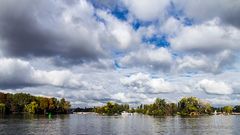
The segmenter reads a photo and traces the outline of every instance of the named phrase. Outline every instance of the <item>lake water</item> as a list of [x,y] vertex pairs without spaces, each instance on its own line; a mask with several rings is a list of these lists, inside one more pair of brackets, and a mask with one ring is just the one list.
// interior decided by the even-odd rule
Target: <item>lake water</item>
[[160,134],[175,135],[205,135],[210,135],[221,134],[223,135],[240,134],[240,116],[235,116],[231,115],[227,116],[205,116],[194,118],[182,118],[178,116],[172,117],[168,117],[158,118],[149,116],[141,115],[129,116],[125,117],[121,116],[102,116],[93,114],[81,115],[73,114],[68,115],[62,115],[54,116],[50,118],[44,116],[18,115],[12,115],[0,117],[0,135],[72,135],[70,134],[77,135],[156,135]]

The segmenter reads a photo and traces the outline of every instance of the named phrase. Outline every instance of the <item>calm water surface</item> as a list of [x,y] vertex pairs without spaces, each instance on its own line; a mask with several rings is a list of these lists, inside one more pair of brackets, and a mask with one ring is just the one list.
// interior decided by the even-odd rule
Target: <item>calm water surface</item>
[[70,115],[61,115],[50,118],[43,116],[17,115],[12,115],[0,117],[0,135],[72,135],[70,134],[77,135],[156,135],[160,134],[175,135],[213,135],[217,134],[222,135],[240,134],[240,116],[207,116],[195,118],[191,118],[171,117],[158,118],[149,116],[141,115],[129,116],[125,117],[121,116],[117,116],[111,117],[107,116],[103,116],[92,114],[82,115],[72,114]]

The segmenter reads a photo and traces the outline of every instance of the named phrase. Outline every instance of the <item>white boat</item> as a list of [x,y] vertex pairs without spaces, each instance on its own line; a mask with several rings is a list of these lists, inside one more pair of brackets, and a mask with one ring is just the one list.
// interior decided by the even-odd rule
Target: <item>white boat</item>
[[82,115],[87,114],[86,112],[77,112],[76,114]]

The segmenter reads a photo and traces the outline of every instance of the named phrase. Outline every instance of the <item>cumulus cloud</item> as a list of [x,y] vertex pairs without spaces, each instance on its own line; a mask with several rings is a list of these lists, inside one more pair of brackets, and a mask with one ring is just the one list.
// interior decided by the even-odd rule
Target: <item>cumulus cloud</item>
[[177,58],[176,61],[177,65],[177,69],[178,71],[191,72],[191,71],[196,72],[196,71],[200,72],[204,72],[217,73],[221,72],[223,68],[228,67],[233,64],[234,58],[234,56],[232,52],[228,50],[226,50],[214,55],[206,55],[202,54],[198,55],[187,55],[182,58]]
[[[18,7],[15,7],[17,1],[13,0],[8,1],[2,1],[0,5],[0,16],[1,20],[0,26],[1,30],[0,34],[1,40],[5,41],[6,44],[0,44],[0,47],[4,54],[8,56],[21,57],[29,57],[34,56],[39,57],[54,57],[56,56],[65,59],[69,63],[73,62],[76,63],[84,62],[88,60],[97,60],[102,57],[106,56],[106,52],[103,51],[102,43],[100,43],[102,31],[104,31],[102,24],[97,22],[94,16],[95,10],[91,4],[84,0],[79,1],[72,5],[67,5],[60,1],[33,1],[25,0],[18,4]],[[92,40],[88,40],[90,36]]]
[[186,27],[185,27],[178,33],[176,37],[170,39],[171,45],[172,43],[172,48],[179,51],[197,52],[204,53],[208,53],[208,54],[220,52],[224,50],[234,50],[239,49],[240,34],[239,30],[233,27],[229,26],[221,25],[218,19],[213,19],[213,20],[206,22],[202,24]]
[[33,86],[46,85],[50,85],[58,87],[62,87],[75,88],[84,86],[84,85],[81,81],[81,75],[77,74],[76,75],[70,71],[68,70],[58,70],[48,71],[38,70],[31,66],[29,62],[18,59],[13,59],[1,58],[0,61],[0,66],[1,64],[0,71],[0,77],[1,75],[0,82],[0,87],[3,88],[13,88],[26,87]]
[[204,21],[209,20],[213,18],[218,17],[226,23],[229,24],[239,27],[240,27],[240,22],[239,15],[240,11],[239,7],[240,5],[240,1],[236,0],[235,1],[221,0],[214,0],[210,1],[206,0],[197,1],[187,0],[180,1],[176,0],[173,0],[176,5],[176,7],[180,8],[187,16],[193,18],[198,21]]
[[123,2],[133,15],[137,17],[139,19],[145,21],[150,21],[158,19],[166,14],[166,7],[170,4],[170,0],[160,0],[162,1],[156,0],[140,0],[142,1],[136,0],[124,0]]
[[200,69],[204,70],[208,69],[209,64],[208,61],[205,60],[205,56],[204,58],[195,58],[190,56],[186,56],[181,59],[179,59],[177,60],[178,66],[178,70],[185,70],[189,71],[191,69]]
[[227,84],[226,83],[221,81],[217,81],[205,79],[202,80],[198,83],[199,87],[207,93],[212,94],[217,94],[221,95],[224,94],[222,95],[228,94],[232,94],[233,92],[233,91],[232,87]]
[[114,94],[111,96],[112,100],[114,100],[121,103],[128,103],[137,105],[141,103],[150,103],[154,101],[154,99],[152,99],[145,95],[141,93],[126,93],[121,92]]
[[112,10],[118,6],[120,6],[120,2],[122,1],[116,0],[90,0],[92,4],[98,8],[105,8],[112,9]]
[[161,78],[157,78],[159,79],[153,79],[148,82],[147,83],[148,86],[153,89],[152,92],[155,93],[159,93],[163,92],[161,93],[168,92],[173,92],[175,90],[173,86],[168,82]]
[[153,78],[148,75],[149,74],[138,73],[136,74],[134,74],[128,77],[123,78],[122,77],[121,82],[124,86],[129,87],[139,92],[150,93],[166,93],[175,91],[174,87],[168,82],[161,78]]
[[177,18],[171,17],[167,19],[160,28],[161,32],[168,34],[169,36],[173,36],[178,33],[178,32],[182,30],[183,27],[184,29],[184,26],[181,21],[176,19]]
[[171,54],[168,49],[164,48],[158,48],[152,47],[154,48],[144,48],[137,50],[139,51],[131,52],[120,60],[120,64],[125,67],[144,67],[156,70],[160,70],[167,71],[169,70],[172,63],[172,58]]
[[[115,17],[106,11],[99,10],[95,13],[97,14],[99,18],[103,19],[105,24],[105,28],[106,30],[103,36],[104,36],[103,41],[105,45],[109,45],[110,48],[120,49],[126,49],[136,46],[140,43],[140,38],[139,36],[127,22],[124,22],[119,20]],[[106,38],[107,37],[109,38]]]
[[227,96],[223,95],[225,96],[216,97],[212,98],[206,98],[205,100],[210,102],[211,104],[219,106],[230,105],[238,105],[240,101],[238,98],[234,98]]
[[[50,0],[46,1],[30,0],[9,0],[0,2],[0,90],[6,92],[27,92],[37,95],[64,97],[70,100],[72,104],[85,106],[100,105],[109,101],[134,104],[143,103],[151,103],[156,97],[165,98],[170,101],[186,96],[198,96],[219,103],[236,103],[235,96],[239,95],[239,52],[240,48],[239,2],[222,0],[216,1],[196,1],[182,0],[181,2],[174,0],[86,0]],[[228,97],[222,100],[220,96]],[[229,98],[232,102],[227,102]]]

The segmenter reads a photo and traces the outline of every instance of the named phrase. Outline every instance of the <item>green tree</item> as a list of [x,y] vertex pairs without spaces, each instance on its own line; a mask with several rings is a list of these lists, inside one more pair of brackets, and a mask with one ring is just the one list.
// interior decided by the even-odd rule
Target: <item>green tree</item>
[[172,116],[177,114],[177,109],[178,111],[177,105],[174,103],[169,103],[168,105],[167,103],[166,111],[166,115],[172,115]]
[[4,114],[5,112],[5,104],[1,103],[0,104],[0,114]]
[[5,103],[6,102],[6,98],[7,98],[6,94],[0,92],[0,103]]
[[143,105],[141,103],[141,105],[137,107],[135,111],[139,113],[150,115],[157,116],[165,116],[176,115],[177,111],[177,109],[178,109],[176,104],[174,103],[168,103],[163,99],[157,98],[153,104]]
[[37,97],[33,96],[29,94],[23,93],[9,94],[11,93],[1,93],[0,91],[0,102],[2,106],[4,105],[5,107],[1,107],[1,111],[3,111],[8,114],[14,112],[22,112],[26,111],[32,113],[46,114],[46,112],[57,113],[67,113],[69,109],[71,106],[70,102],[66,101],[65,99],[61,99],[60,101],[55,98]]
[[199,100],[195,97],[190,97],[188,98],[182,98],[178,103],[178,108],[180,115],[185,116],[191,115],[193,114],[197,114],[199,113],[200,105]]
[[38,108],[38,104],[34,101],[29,104],[25,106],[25,110],[30,113],[35,114]]
[[6,104],[5,106],[6,100],[6,94],[0,92],[0,113],[4,114],[6,111]]
[[206,102],[200,101],[200,113],[203,114],[212,114],[213,112],[213,108],[210,104]]
[[43,112],[45,115],[47,112],[48,106],[49,106],[48,102],[48,98],[42,97],[41,97],[39,101],[40,101],[40,108]]
[[52,113],[56,112],[56,111],[58,107],[58,100],[55,98],[52,98],[48,99],[49,101],[48,111]]
[[211,114],[213,111],[212,107],[209,103],[201,101],[201,100],[195,97],[189,97],[187,98],[182,98],[178,103],[178,110],[180,114],[180,115],[185,116],[194,115]]
[[147,113],[150,115],[158,116],[162,116],[166,115],[166,108],[167,104],[165,100],[163,99],[161,99],[157,98],[154,103],[149,105],[148,108]]
[[67,113],[70,107],[71,107],[70,102],[67,101],[63,98],[62,98],[59,103],[59,109],[58,107],[59,111],[57,112],[62,113]]
[[[100,114],[109,115],[121,114],[123,111],[127,111],[127,112],[131,111],[129,110],[129,105],[127,104],[120,105],[116,103],[108,102],[107,103],[107,104],[101,107],[98,107],[94,109],[95,112]],[[130,110],[132,111],[134,110]]]
[[6,102],[6,107],[9,113],[10,112],[18,112],[18,102],[17,104],[18,101],[14,98],[14,94],[9,94],[8,92]]
[[13,110],[15,110],[15,112],[23,112],[24,110],[25,105],[29,104],[33,99],[33,98],[30,94],[22,93],[17,93],[13,95],[13,105],[12,103],[13,107]]
[[233,110],[235,112],[239,113],[240,111],[240,105],[236,105]]
[[233,107],[231,106],[224,106],[223,108],[223,112],[228,113],[228,114],[232,113],[233,109]]

